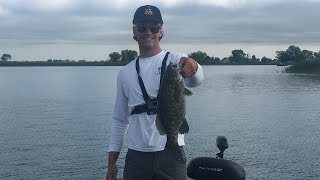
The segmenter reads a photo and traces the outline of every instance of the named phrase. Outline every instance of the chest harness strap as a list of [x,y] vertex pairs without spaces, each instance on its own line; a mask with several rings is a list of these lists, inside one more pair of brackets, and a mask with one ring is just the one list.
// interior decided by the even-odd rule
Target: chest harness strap
[[[139,114],[145,112],[149,115],[157,114],[158,104],[158,97],[154,99],[151,99],[147,93],[142,79],[139,74],[139,69],[140,71],[139,64],[139,56],[136,61],[136,72],[137,70],[139,84],[142,92],[145,102],[146,103],[135,106],[131,113],[131,115],[135,114]],[[166,67],[166,63],[170,52],[167,52],[162,62],[161,71],[160,82],[160,86],[161,84],[162,78],[164,74]],[[160,91],[160,88],[159,89]]]

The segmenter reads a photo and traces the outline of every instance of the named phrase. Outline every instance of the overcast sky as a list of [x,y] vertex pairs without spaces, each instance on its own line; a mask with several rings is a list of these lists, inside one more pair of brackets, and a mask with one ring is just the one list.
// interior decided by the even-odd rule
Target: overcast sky
[[12,60],[32,60],[67,59],[106,60],[111,52],[129,49],[138,51],[137,44],[132,38],[132,19],[135,11],[140,5],[150,4],[158,6],[162,13],[164,24],[165,36],[161,42],[161,47],[167,50],[188,53],[200,50],[205,52],[209,55],[222,58],[231,55],[232,49],[241,49],[250,55],[255,55],[260,58],[264,56],[274,58],[276,50],[285,50],[291,45],[299,46],[300,48],[318,52],[320,48],[320,0],[193,0],[159,0],[155,1],[137,0],[0,0],[0,55],[8,53],[12,55]]

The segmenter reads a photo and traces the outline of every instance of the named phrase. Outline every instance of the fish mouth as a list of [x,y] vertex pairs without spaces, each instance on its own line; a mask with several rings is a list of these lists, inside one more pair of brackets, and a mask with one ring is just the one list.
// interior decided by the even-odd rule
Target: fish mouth
[[180,70],[179,71],[182,69],[182,65],[180,64],[172,64],[172,68],[176,70]]
[[172,64],[172,67],[176,69],[177,67],[178,69],[178,64]]

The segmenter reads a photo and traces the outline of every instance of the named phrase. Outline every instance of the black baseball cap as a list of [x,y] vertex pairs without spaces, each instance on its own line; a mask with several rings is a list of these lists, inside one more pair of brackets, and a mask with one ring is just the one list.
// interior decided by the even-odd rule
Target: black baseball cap
[[140,7],[136,10],[136,11],[134,15],[133,22],[132,20],[133,24],[136,24],[141,22],[150,21],[155,21],[155,22],[163,24],[162,16],[161,15],[160,11],[157,7],[150,5],[145,5]]

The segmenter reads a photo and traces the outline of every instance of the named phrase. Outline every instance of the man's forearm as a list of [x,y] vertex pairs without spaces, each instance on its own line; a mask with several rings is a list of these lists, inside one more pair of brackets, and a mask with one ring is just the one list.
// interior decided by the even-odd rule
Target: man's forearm
[[117,179],[117,175],[118,169],[116,163],[117,160],[119,156],[120,152],[112,151],[109,152],[108,162],[108,166],[106,180],[115,180]]
[[108,161],[108,165],[115,165],[120,153],[121,152],[111,151],[109,153]]

